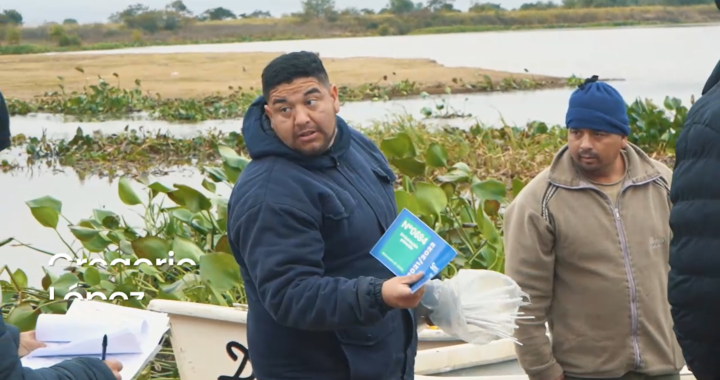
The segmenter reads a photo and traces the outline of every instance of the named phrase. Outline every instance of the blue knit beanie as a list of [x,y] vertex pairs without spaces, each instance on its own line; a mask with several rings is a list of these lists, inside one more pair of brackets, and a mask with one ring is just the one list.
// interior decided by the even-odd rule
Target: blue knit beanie
[[627,136],[630,134],[630,130],[626,103],[617,90],[604,82],[598,82],[598,75],[589,78],[574,91],[570,97],[568,110],[566,116],[566,128],[589,129]]

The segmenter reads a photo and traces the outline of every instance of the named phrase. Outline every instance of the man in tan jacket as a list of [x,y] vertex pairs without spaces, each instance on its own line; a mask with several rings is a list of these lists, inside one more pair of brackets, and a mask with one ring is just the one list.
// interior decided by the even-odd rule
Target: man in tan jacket
[[[677,379],[684,364],[682,354],[674,334],[667,294],[669,242],[671,237],[669,192],[671,173],[667,166],[650,158],[640,149],[627,141],[630,130],[624,100],[612,86],[601,82],[595,76],[585,81],[571,96],[567,114],[568,144],[559,151],[550,166],[533,179],[510,205],[505,214],[504,236],[506,251],[506,272],[529,294],[531,304],[520,309],[534,319],[519,319],[515,337],[523,344],[516,348],[519,361],[531,380],[550,380],[575,378],[610,379]],[[552,338],[546,335],[546,321]]]

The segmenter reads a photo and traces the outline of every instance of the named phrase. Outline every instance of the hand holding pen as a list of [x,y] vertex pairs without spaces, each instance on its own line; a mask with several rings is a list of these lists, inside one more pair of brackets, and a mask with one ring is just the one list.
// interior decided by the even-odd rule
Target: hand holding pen
[[115,377],[116,380],[122,380],[120,373],[123,367],[123,366],[119,361],[115,360],[106,360],[107,347],[108,341],[107,335],[104,335],[102,345],[102,354],[101,359],[108,367]]

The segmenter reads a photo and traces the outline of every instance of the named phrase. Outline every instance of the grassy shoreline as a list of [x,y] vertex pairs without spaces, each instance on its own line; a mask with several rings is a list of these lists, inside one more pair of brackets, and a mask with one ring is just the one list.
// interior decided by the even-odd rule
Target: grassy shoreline
[[63,27],[69,35],[77,36],[82,45],[61,47],[49,40],[46,26],[23,28],[21,42],[16,45],[0,45],[0,55],[11,54],[34,54],[56,52],[111,50],[134,47],[203,44],[309,39],[344,38],[395,35],[410,35],[577,28],[587,28],[689,26],[700,26],[720,23],[720,16],[713,4],[676,7],[651,6],[635,7],[533,10],[410,16],[377,15],[359,16],[342,16],[336,21],[305,21],[291,17],[276,19],[256,19],[195,23],[178,30],[146,33],[120,25],[108,24],[93,24]]

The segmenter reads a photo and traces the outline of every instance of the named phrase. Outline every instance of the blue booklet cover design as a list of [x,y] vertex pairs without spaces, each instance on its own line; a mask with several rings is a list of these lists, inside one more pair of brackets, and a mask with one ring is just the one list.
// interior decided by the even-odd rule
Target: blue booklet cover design
[[424,277],[410,288],[414,292],[444,269],[456,256],[458,252],[423,222],[408,210],[403,209],[385,233],[372,249],[370,253],[397,276],[403,276],[423,272]]

